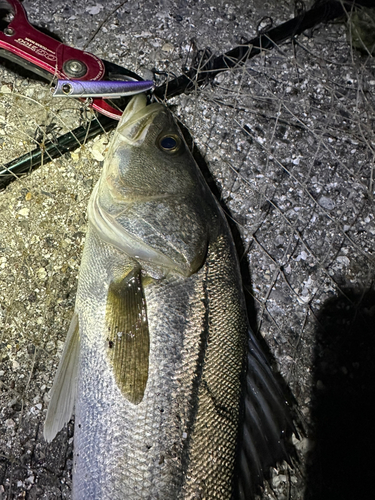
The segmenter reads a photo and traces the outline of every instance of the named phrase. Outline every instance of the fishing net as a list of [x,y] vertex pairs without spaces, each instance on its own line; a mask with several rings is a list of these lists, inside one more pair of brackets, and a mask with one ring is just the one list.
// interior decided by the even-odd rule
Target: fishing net
[[[370,27],[375,15],[371,8],[313,28],[210,80],[167,102],[193,139],[193,147],[232,225],[238,247],[252,326],[262,336],[276,367],[296,404],[304,432],[296,443],[299,460],[292,468],[282,464],[265,487],[261,499],[370,498],[372,480],[366,459],[374,442],[373,428],[368,420],[372,404],[375,308],[374,273],[374,128],[375,68]],[[74,306],[78,271],[87,228],[86,209],[93,186],[98,178],[111,132],[104,132],[90,140],[80,137],[81,147],[49,163],[45,143],[58,143],[59,137],[94,118],[84,103],[52,98],[48,84],[0,65],[0,167],[41,145],[42,166],[27,176],[21,176],[0,193],[0,498],[70,499],[73,447],[73,420],[50,445],[43,440],[42,431],[50,390]],[[194,61],[202,63],[256,36],[263,26],[279,25],[296,15],[295,2],[221,1],[97,2],[36,2],[24,1],[30,21],[62,37],[64,42],[124,66],[146,78],[154,76],[159,84],[179,74]]]

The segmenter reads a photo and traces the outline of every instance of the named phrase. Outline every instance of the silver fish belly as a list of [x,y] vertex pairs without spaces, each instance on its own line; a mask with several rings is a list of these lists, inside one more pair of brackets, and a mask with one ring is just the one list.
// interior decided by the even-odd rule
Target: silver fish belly
[[45,427],[45,438],[50,441],[69,419],[75,407],[73,498],[77,500],[158,499],[212,499],[251,498],[255,482],[262,482],[264,466],[288,456],[279,439],[291,435],[292,425],[283,398],[255,340],[250,334],[236,253],[226,219],[199,171],[169,111],[159,103],[146,106],[145,96],[137,96],[131,101],[120,122],[109,149],[101,177],[90,199],[88,230],[81,267],[74,315],[52,391]]

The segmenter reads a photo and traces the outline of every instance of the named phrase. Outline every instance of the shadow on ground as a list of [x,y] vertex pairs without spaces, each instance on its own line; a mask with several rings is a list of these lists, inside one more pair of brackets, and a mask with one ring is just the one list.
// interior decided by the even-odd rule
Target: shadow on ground
[[323,308],[319,316],[319,325],[316,338],[315,361],[315,376],[313,407],[312,411],[314,448],[311,453],[307,469],[307,484],[304,500],[351,500],[358,499],[365,500],[374,498],[374,475],[372,466],[375,446],[375,427],[374,423],[375,411],[375,290],[356,292],[350,289],[342,289],[345,295],[329,300]]

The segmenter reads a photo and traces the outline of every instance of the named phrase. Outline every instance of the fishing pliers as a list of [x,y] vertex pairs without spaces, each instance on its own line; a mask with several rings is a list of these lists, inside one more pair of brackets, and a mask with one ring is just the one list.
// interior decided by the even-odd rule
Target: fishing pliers
[[22,66],[55,84],[54,91],[54,96],[89,98],[89,104],[97,111],[111,118],[119,120],[122,110],[111,105],[106,99],[132,95],[152,89],[153,81],[144,81],[134,72],[110,62],[101,59],[93,54],[66,45],[34,28],[28,21],[24,6],[17,0],[0,0],[0,10],[5,11],[5,15],[0,27],[0,56]]
[[[28,153],[0,167],[0,189],[22,174],[30,171],[48,161],[76,148],[85,140],[112,128],[121,115],[126,102],[116,101],[117,109],[105,99],[142,92],[152,88],[153,82],[143,80],[136,74],[124,68],[101,59],[92,54],[67,46],[37,30],[29,24],[25,11],[18,0],[0,0],[0,14],[6,12],[6,16],[0,15],[0,56],[11,60],[53,82],[57,79],[55,94],[73,97],[89,98],[91,106],[104,115],[90,121],[88,128],[81,126],[59,138],[56,145],[55,141],[47,142]],[[326,22],[347,15],[355,6],[368,4],[369,0],[327,0],[323,2],[316,2],[312,8],[283,23],[264,32],[219,56],[204,58],[180,75],[160,85],[153,90],[154,98],[164,100],[191,90],[214,79],[216,75],[231,68],[244,65],[253,57],[282,43],[291,39],[322,22]]]

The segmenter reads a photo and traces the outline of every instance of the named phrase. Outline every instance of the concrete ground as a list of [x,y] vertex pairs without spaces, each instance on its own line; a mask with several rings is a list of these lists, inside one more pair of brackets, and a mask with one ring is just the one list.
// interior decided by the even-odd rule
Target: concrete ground
[[[282,465],[259,498],[285,500],[374,498],[369,456],[374,447],[374,431],[370,417],[373,404],[375,299],[374,280],[374,131],[375,64],[371,54],[352,49],[349,23],[338,22],[316,27],[295,39],[255,58],[245,66],[221,75],[204,87],[167,103],[191,134],[197,151],[208,167],[221,200],[239,236],[245,290],[253,310],[250,323],[261,333],[277,368],[296,401],[306,434],[296,445],[301,461],[292,468]],[[73,310],[80,259],[85,237],[87,201],[100,172],[108,137],[104,133],[74,152],[47,164],[0,192],[0,499],[70,499],[74,424],[73,420],[50,445],[43,440],[42,431],[50,390]],[[31,22],[59,36],[63,41],[149,77],[156,70],[157,81],[178,74],[191,62],[192,50],[209,48],[217,55],[255,36],[262,19],[269,16],[275,26],[294,16],[294,1],[227,0],[87,1],[26,0],[24,4]],[[74,101],[53,100],[47,84],[19,75],[0,65],[0,161],[2,165],[39,144],[79,125],[84,105]]]

